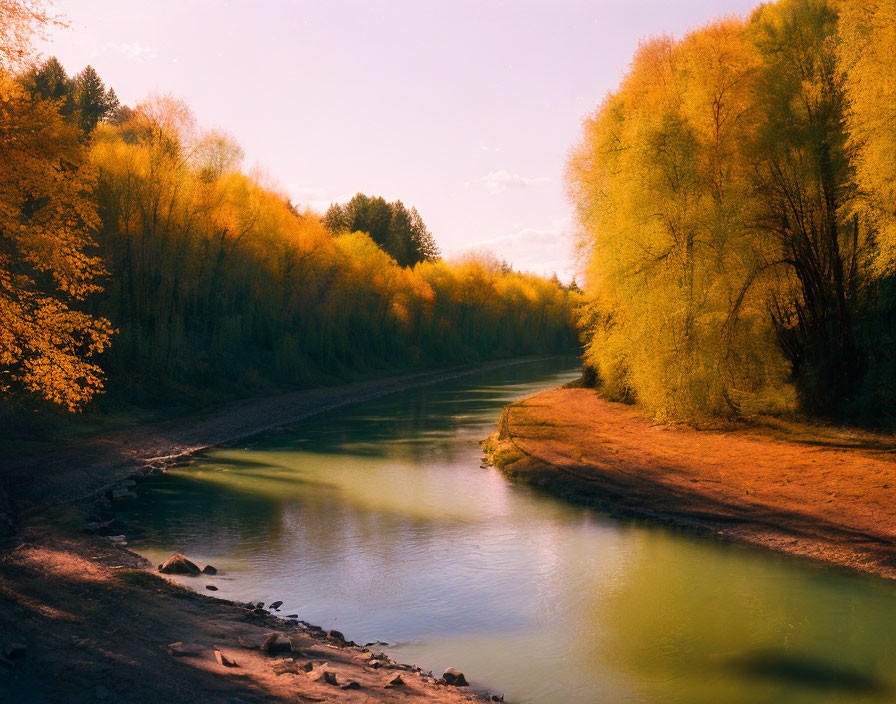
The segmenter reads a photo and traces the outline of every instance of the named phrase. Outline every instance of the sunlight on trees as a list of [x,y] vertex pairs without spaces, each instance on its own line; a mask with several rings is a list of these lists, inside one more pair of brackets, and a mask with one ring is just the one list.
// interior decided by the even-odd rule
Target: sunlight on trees
[[86,253],[92,243],[88,232],[96,223],[96,212],[90,197],[91,179],[78,129],[62,120],[55,103],[30,94],[8,73],[0,69],[0,260],[0,395],[29,391],[74,411],[101,389],[103,376],[98,365],[87,361],[107,347],[112,330],[107,320],[84,312],[84,299],[100,290],[95,280],[104,273],[101,260]]
[[[896,138],[892,94],[893,3],[836,3],[823,0],[781,0],[761,6],[746,20],[727,18],[709,23],[680,40],[660,36],[642,43],[623,82],[585,123],[581,141],[571,154],[566,178],[579,220],[579,249],[587,254],[586,302],[580,318],[586,333],[586,357],[611,397],[640,401],[662,418],[778,410],[791,406],[793,387],[804,409],[822,414],[878,405],[894,392],[881,387],[876,366],[890,347],[871,340],[871,326],[880,325],[893,300],[884,263],[890,256]],[[877,277],[868,265],[878,261]]]
[[[91,157],[97,176],[96,198],[101,222],[98,238],[103,258],[113,274],[100,310],[121,329],[108,358],[110,373],[120,379],[136,366],[143,374],[175,384],[210,384],[225,381],[247,389],[260,380],[279,383],[310,383],[324,375],[354,376],[366,369],[410,363],[459,362],[520,353],[573,350],[577,341],[571,312],[574,296],[556,284],[519,273],[481,272],[473,262],[451,265],[436,260],[432,251],[414,267],[403,266],[369,232],[336,226],[312,212],[298,212],[279,191],[238,170],[243,152],[228,135],[199,130],[187,106],[167,96],[152,96],[118,124],[101,125],[94,134]],[[358,225],[374,230],[388,244],[397,221],[429,235],[415,211],[381,201]],[[515,288],[525,290],[525,295],[505,293]]]
[[[91,66],[71,78],[55,57],[27,66],[32,34],[52,20],[39,2],[0,0],[0,365],[0,392],[9,399],[36,395],[71,410],[79,409],[103,388],[104,373],[114,391],[151,401],[176,389],[194,393],[243,393],[268,384],[305,385],[361,376],[372,370],[410,364],[457,363],[520,353],[574,350],[577,340],[572,313],[577,295],[554,282],[496,267],[476,256],[453,265],[440,261],[434,239],[416,209],[359,194],[344,206],[334,206],[326,217],[296,209],[263,171],[242,172],[243,149],[225,131],[200,129],[187,103],[165,94],[153,94],[132,108],[122,105]],[[101,370],[94,357],[107,349]]]
[[848,0],[840,4],[838,59],[849,104],[846,114],[850,145],[855,152],[856,184],[855,206],[861,215],[870,219],[876,231],[877,250],[876,263],[881,273],[891,272],[896,261],[896,72],[893,67],[896,50],[896,3],[892,0]]

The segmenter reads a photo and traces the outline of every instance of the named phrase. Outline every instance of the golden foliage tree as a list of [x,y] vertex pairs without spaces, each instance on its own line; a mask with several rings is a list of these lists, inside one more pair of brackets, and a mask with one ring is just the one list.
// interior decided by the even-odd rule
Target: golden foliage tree
[[89,229],[96,219],[94,206],[85,192],[89,185],[84,166],[84,155],[77,130],[63,122],[52,102],[31,98],[9,75],[0,75],[0,370],[0,390],[7,394],[19,390],[32,391],[72,410],[80,406],[102,387],[100,368],[86,360],[106,347],[111,331],[107,321],[82,312],[72,305],[99,289],[94,280],[102,271],[100,260],[85,253],[90,246]]
[[[0,68],[0,393],[32,392],[74,411],[102,388],[102,375],[98,366],[87,360],[107,346],[111,332],[108,322],[80,310],[85,297],[99,290],[96,279],[103,271],[100,261],[87,253],[91,245],[90,230],[97,218],[89,193],[90,183],[79,131],[62,120],[54,103],[28,94],[5,67]],[[0,54],[7,65],[20,61],[27,51],[30,24],[47,20],[37,4],[4,2],[0,4]]]
[[663,36],[643,43],[621,85],[585,124],[584,133],[569,162],[568,182],[580,226],[580,249],[587,254],[586,302],[582,317],[587,343],[587,359],[612,396],[638,399],[661,416],[678,417],[776,407],[788,399],[791,380],[804,410],[828,414],[892,406],[896,393],[891,321],[896,289],[892,268],[896,248],[896,82],[892,69],[896,32],[896,4],[891,0],[779,0],[759,6],[748,19],[714,20],[677,41]]
[[567,176],[581,229],[580,244],[589,254],[587,266],[587,301],[582,315],[587,335],[587,359],[615,398],[636,398],[662,417],[686,417],[701,413],[729,413],[756,399],[781,372],[767,321],[763,323],[757,279],[765,264],[748,227],[753,214],[745,148],[756,128],[751,99],[758,63],[757,53],[744,39],[746,24],[733,18],[715,22],[679,41],[663,36],[642,43],[622,84],[585,124],[583,139],[571,156]]
[[854,151],[858,192],[855,201],[860,213],[869,218],[877,233],[878,248],[876,262],[881,273],[891,273],[896,262],[896,71],[893,64],[896,51],[896,0],[845,0],[840,6],[838,56],[849,106],[846,114],[851,147]]
[[364,369],[415,363],[471,360],[517,353],[575,350],[576,339],[570,311],[575,297],[554,283],[494,267],[475,258],[451,264],[438,260],[403,266],[366,232],[328,228],[318,214],[300,210],[262,176],[240,171],[241,149],[225,134],[198,130],[187,105],[167,97],[153,96],[136,107],[129,118],[116,125],[101,125],[94,134],[90,156],[97,175],[96,197],[101,220],[98,241],[112,275],[101,309],[121,331],[109,356],[110,375],[156,390],[168,384],[247,388],[265,382],[306,384],[328,377],[358,376]]

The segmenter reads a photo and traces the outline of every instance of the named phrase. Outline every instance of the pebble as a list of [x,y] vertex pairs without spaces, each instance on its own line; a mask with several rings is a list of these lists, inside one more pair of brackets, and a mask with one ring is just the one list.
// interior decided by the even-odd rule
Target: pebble
[[214,652],[214,656],[219,665],[226,667],[238,667],[238,665],[235,661],[230,659],[219,650],[217,648]]

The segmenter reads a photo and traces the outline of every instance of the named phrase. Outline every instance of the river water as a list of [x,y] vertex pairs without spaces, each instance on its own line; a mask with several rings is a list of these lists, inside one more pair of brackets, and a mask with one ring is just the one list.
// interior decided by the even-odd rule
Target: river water
[[342,633],[358,642],[385,640],[393,657],[440,673],[448,665],[463,670],[471,681],[516,702],[580,704],[632,702],[737,703],[896,702],[896,586],[754,549],[610,517],[507,482],[497,470],[480,468],[478,441],[492,432],[504,404],[578,376],[573,361],[553,359],[495,370],[358,404],[305,421],[292,429],[264,434],[238,446],[210,450],[166,474],[144,482],[122,518],[138,528],[131,546],[157,563],[176,551],[220,569],[217,577],[183,581],[201,590],[212,582],[226,599],[284,602],[282,612]]

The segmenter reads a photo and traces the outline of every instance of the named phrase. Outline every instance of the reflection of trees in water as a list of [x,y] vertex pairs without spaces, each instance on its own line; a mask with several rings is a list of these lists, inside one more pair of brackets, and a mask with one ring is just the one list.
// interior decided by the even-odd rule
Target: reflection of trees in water
[[549,359],[493,370],[468,377],[389,396],[305,421],[292,432],[266,436],[258,445],[269,451],[285,451],[295,449],[327,455],[339,454],[360,457],[381,458],[417,464],[424,460],[430,463],[455,461],[468,446],[457,442],[458,430],[480,429],[489,434],[503,406],[522,395],[533,392],[532,385],[559,376],[558,369],[576,369],[577,361],[566,358]]

